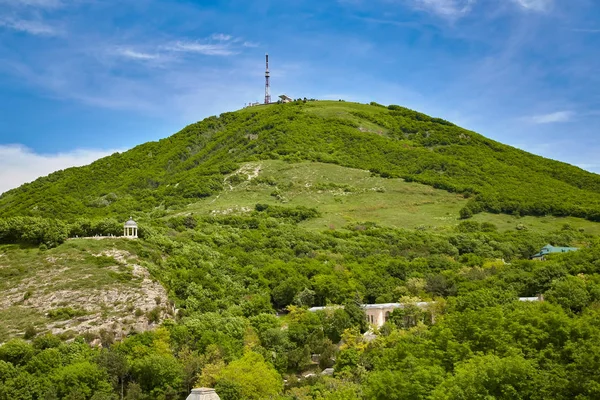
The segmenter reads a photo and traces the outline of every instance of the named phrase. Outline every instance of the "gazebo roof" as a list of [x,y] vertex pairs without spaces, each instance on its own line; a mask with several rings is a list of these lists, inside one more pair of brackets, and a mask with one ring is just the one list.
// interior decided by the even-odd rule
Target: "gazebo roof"
[[123,225],[126,227],[137,227],[137,223],[130,217],[130,219]]

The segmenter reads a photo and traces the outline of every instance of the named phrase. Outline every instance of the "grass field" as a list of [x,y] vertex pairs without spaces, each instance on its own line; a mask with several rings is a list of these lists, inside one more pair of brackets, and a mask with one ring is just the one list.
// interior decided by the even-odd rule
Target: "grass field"
[[[409,183],[399,179],[387,179],[373,176],[367,171],[343,167],[333,164],[304,162],[292,164],[277,160],[249,162],[226,180],[226,189],[219,194],[202,200],[187,207],[183,213],[196,213],[201,215],[220,214],[236,214],[249,212],[258,203],[313,207],[321,211],[322,217],[301,223],[304,228],[316,230],[338,228],[357,222],[373,222],[394,228],[441,230],[451,229],[459,223],[459,211],[468,201],[462,196],[416,183]],[[511,230],[522,224],[529,229],[546,232],[560,229],[566,224],[592,234],[600,234],[600,224],[577,218],[537,217],[516,217],[507,215],[482,213],[472,218],[479,222],[492,222],[501,230]]]

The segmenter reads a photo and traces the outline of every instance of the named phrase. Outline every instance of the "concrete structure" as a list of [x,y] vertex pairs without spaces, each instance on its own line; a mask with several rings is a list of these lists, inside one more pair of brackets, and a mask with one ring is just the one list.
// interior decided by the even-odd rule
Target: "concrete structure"
[[[362,307],[365,313],[366,320],[369,324],[379,328],[385,324],[388,320],[395,309],[403,308],[409,305],[413,305],[423,310],[425,310],[436,302],[418,302],[412,304],[394,303],[372,304],[363,304]],[[544,301],[543,294],[536,297],[521,297],[517,299],[522,302],[529,302]],[[332,306],[318,307],[313,307],[308,310],[314,312],[327,309],[334,309],[344,307],[339,305],[330,305]],[[435,323],[435,315],[430,315],[431,323]],[[416,320],[411,322],[416,323]]]
[[548,254],[561,253],[562,253],[580,250],[578,248],[574,247],[555,247],[549,244],[545,246],[539,252],[531,257],[534,260],[538,260],[543,261]]
[[543,294],[541,294],[536,297],[520,297],[518,300],[522,302],[535,302],[539,301],[542,302],[544,301],[544,297]]
[[[407,305],[400,303],[384,303],[382,304],[365,304],[361,306],[364,309],[367,322],[373,326],[380,327],[388,320],[394,309],[403,308]],[[335,309],[343,306],[336,305],[331,306],[310,308],[309,311],[313,312],[326,309]],[[418,302],[414,304],[419,308],[424,309],[434,302]]]
[[130,217],[130,218],[124,225],[124,235],[122,236],[129,238],[137,238],[138,236],[138,227],[136,222]]
[[293,99],[288,96],[284,94],[283,94],[279,96],[279,97],[282,103],[289,103],[293,101]]
[[[377,327],[381,327],[389,318],[394,310],[400,308],[404,308],[406,304],[396,303],[385,303],[383,304],[368,304],[363,306],[366,316],[367,322]],[[432,302],[419,302],[414,304],[421,309],[426,308]]]
[[220,400],[220,398],[213,388],[196,388],[191,390],[191,394],[185,399],[188,400]]

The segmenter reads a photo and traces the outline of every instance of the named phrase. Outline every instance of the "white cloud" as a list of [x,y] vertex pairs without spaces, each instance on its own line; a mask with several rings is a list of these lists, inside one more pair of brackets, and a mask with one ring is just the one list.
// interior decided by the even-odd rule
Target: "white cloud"
[[138,60],[155,60],[159,58],[159,54],[154,54],[137,51],[129,48],[117,48],[116,54],[124,57],[133,59]]
[[569,122],[573,118],[575,114],[570,111],[560,111],[552,113],[532,116],[525,119],[530,122],[536,124],[544,124],[564,122]]
[[61,32],[54,27],[50,26],[45,23],[40,21],[31,20],[15,19],[8,18],[4,19],[0,19],[0,27],[4,27],[10,29],[35,35],[48,36],[53,36],[57,35]]
[[552,0],[513,0],[515,3],[528,10],[537,11],[547,11],[552,5]]
[[227,56],[231,55],[236,54],[228,45],[223,44],[219,44],[201,43],[197,41],[178,41],[171,45],[165,47],[167,50],[179,52],[195,53],[212,56]]
[[456,18],[465,15],[471,11],[472,7],[476,2],[478,0],[413,0],[414,8],[420,9],[431,12],[438,15],[449,18]]
[[30,149],[21,145],[0,145],[0,193],[4,192],[41,177],[56,171],[71,167],[86,165],[98,159],[114,153],[117,150],[74,150],[66,153],[46,154],[39,154],[34,152]]
[[231,37],[233,36],[225,34],[221,33],[218,33],[211,35],[211,39],[219,41],[229,41],[233,38]]

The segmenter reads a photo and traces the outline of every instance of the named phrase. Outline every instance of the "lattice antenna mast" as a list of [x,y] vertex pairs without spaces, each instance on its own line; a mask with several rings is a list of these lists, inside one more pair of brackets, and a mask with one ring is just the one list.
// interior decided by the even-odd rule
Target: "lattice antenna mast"
[[265,98],[264,103],[268,105],[271,101],[270,88],[270,83],[269,62],[269,57],[267,53],[266,56],[266,62],[265,83]]

